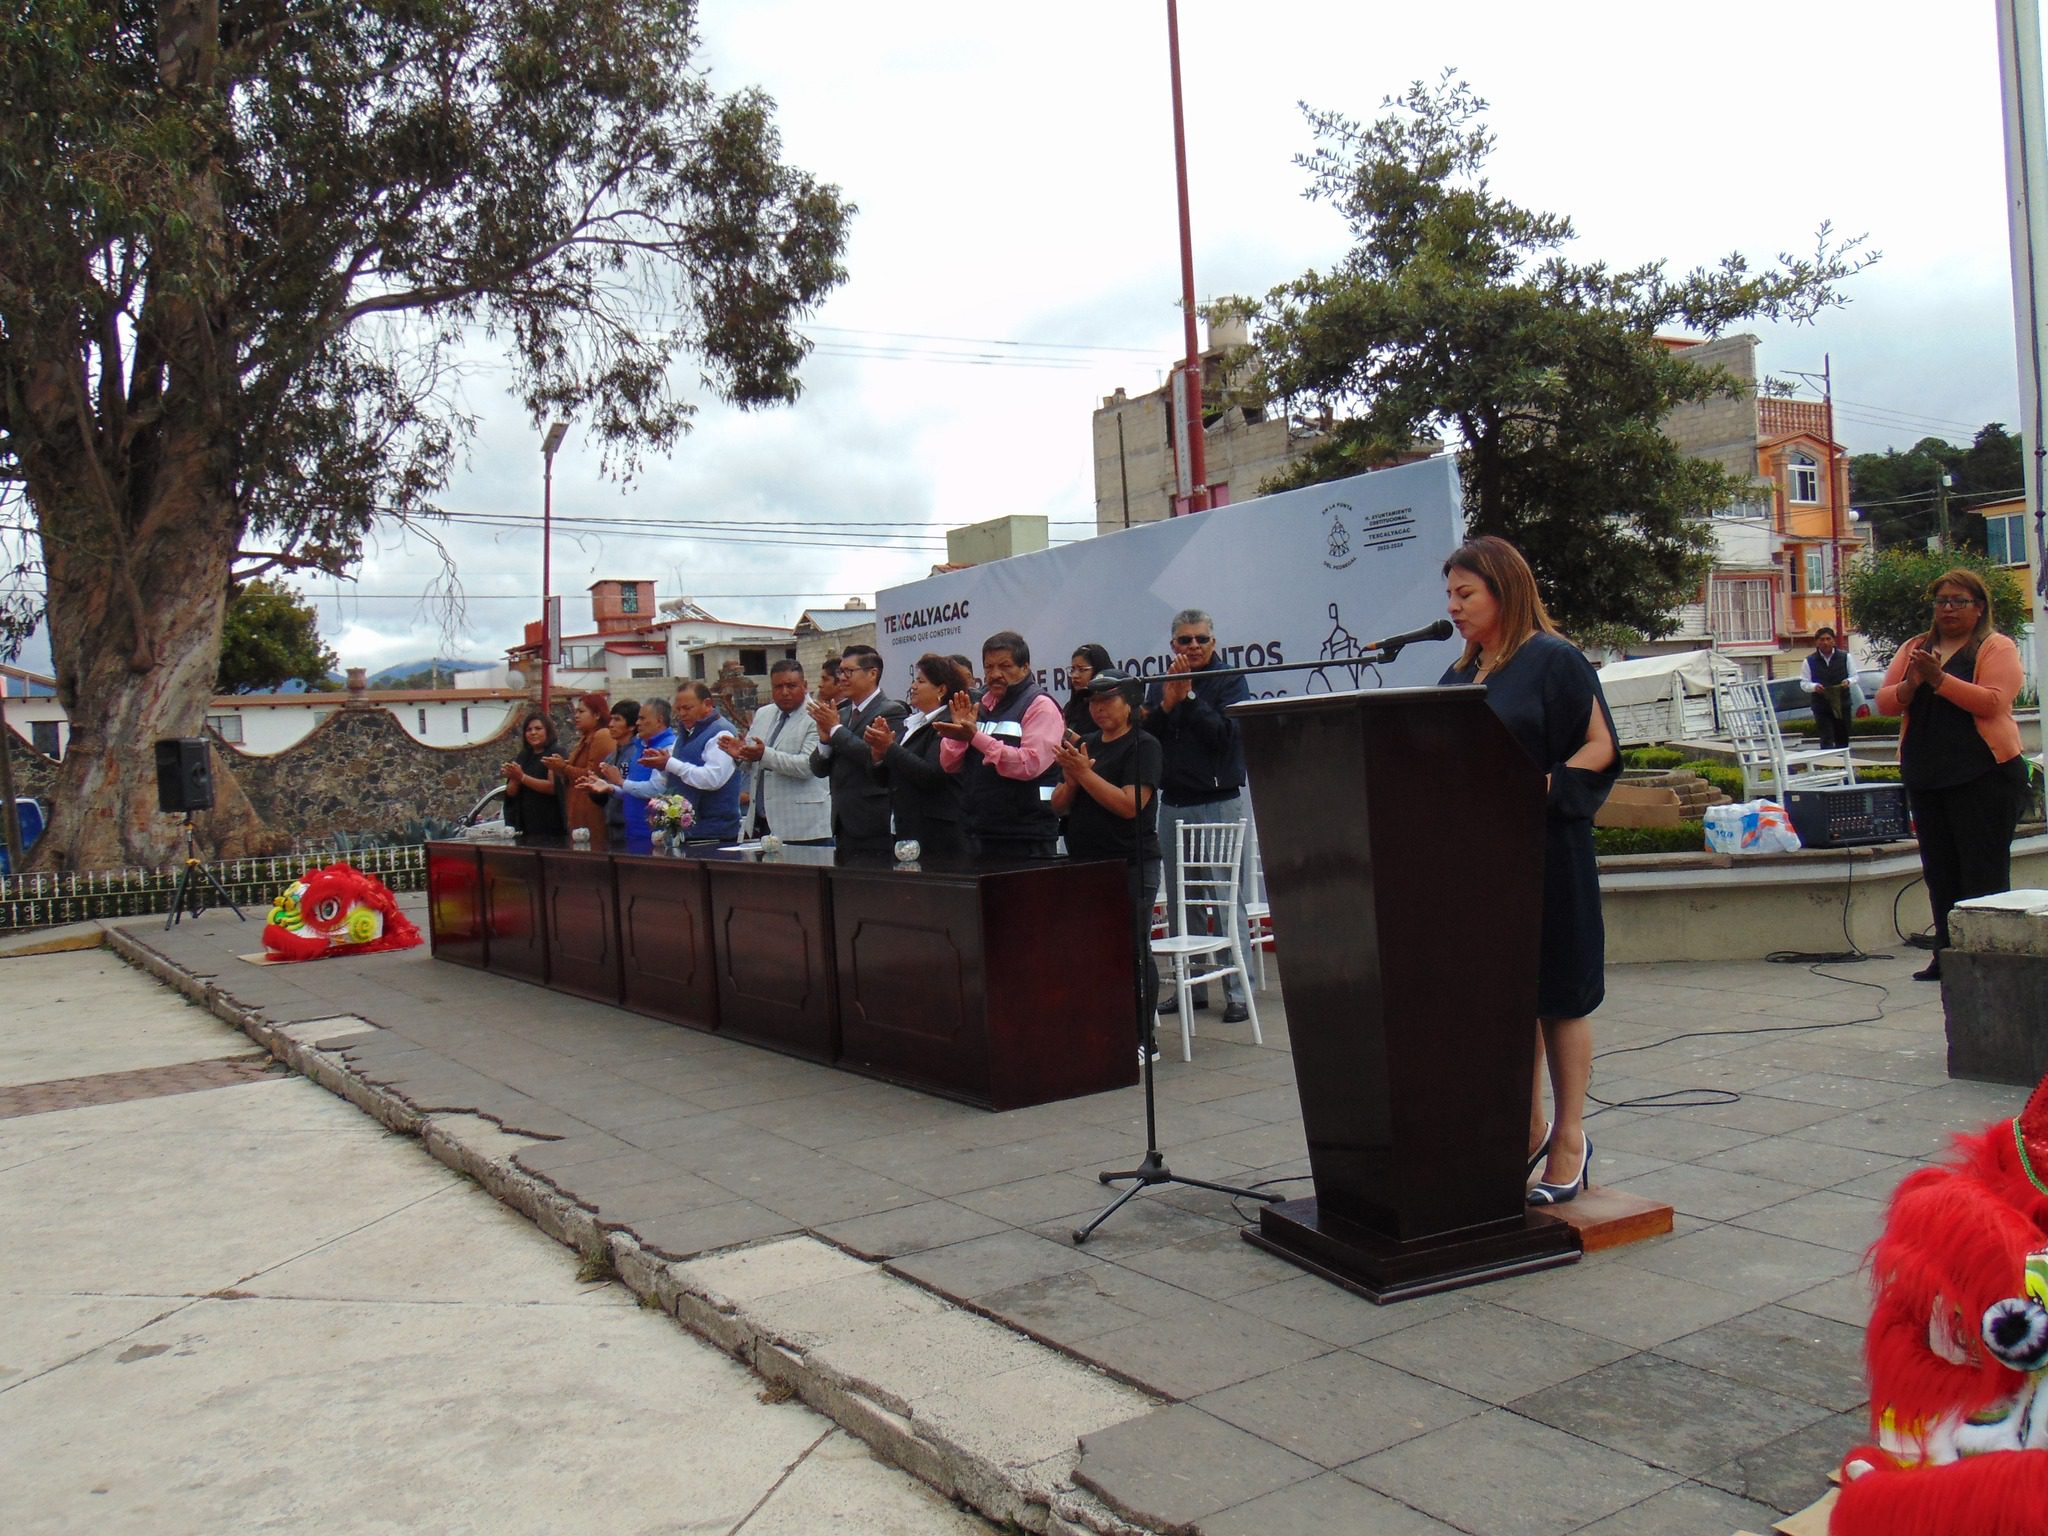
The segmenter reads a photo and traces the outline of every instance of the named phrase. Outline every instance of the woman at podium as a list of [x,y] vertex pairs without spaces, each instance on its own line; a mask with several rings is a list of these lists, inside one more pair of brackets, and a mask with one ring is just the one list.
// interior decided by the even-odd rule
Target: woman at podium
[[1503,539],[1484,535],[1458,548],[1443,565],[1449,616],[1466,644],[1461,659],[1442,676],[1442,684],[1482,684],[1492,710],[1546,776],[1542,911],[1538,994],[1539,1052],[1548,1065],[1554,1113],[1546,1124],[1540,1079],[1532,1085],[1529,1169],[1544,1168],[1528,1197],[1531,1204],[1563,1204],[1587,1187],[1591,1153],[1582,1118],[1593,1057],[1589,1016],[1604,999],[1604,933],[1591,821],[1620,771],[1613,725],[1593,667],[1559,632],[1544,608],[1532,571],[1518,550]]

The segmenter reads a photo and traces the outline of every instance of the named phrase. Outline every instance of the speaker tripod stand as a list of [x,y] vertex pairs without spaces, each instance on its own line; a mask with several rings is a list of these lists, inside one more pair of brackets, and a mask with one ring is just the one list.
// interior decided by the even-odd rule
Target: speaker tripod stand
[[166,931],[179,922],[189,906],[191,915],[196,918],[202,915],[208,904],[206,892],[209,888],[218,901],[228,906],[241,921],[247,922],[246,915],[207,865],[197,856],[195,846],[196,833],[193,813],[188,810],[184,815],[185,847],[183,866],[175,889],[173,906],[165,925]]
[[1137,935],[1136,973],[1134,991],[1142,1045],[1141,1064],[1147,1135],[1145,1152],[1137,1168],[1099,1172],[1099,1182],[1108,1185],[1129,1181],[1130,1185],[1107,1208],[1072,1234],[1072,1241],[1079,1246],[1141,1191],[1164,1185],[1178,1185],[1267,1202],[1280,1201],[1279,1194],[1174,1175],[1159,1147],[1154,1074],[1157,1014],[1147,994],[1144,970],[1148,937],[1142,931]]

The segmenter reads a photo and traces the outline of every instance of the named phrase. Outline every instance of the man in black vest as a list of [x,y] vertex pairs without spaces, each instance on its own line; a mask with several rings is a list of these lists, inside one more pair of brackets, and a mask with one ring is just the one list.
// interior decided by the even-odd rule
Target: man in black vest
[[1816,650],[1806,658],[1804,687],[1810,698],[1821,747],[1847,747],[1849,743],[1849,658],[1845,651],[1838,649],[1836,632],[1830,626],[1822,626],[1816,633]]
[[847,646],[840,657],[839,675],[845,698],[837,705],[814,699],[807,709],[818,730],[819,744],[811,754],[811,773],[831,780],[831,815],[834,846],[842,859],[893,856],[889,789],[867,771],[873,756],[862,735],[878,719],[888,722],[892,732],[898,732],[907,707],[881,693],[882,659],[872,646]]
[[1021,635],[1004,630],[988,637],[982,652],[985,692],[979,708],[965,691],[953,695],[950,720],[932,722],[941,737],[940,763],[949,772],[963,775],[963,809],[974,852],[981,858],[1057,858],[1058,819],[1051,809],[1050,790],[1060,779],[1055,753],[1066,731],[1062,709],[1039,685],[1030,667],[1030,649]]
[[[1244,797],[1246,775],[1239,727],[1227,710],[1250,696],[1245,677],[1230,670],[1217,651],[1215,625],[1207,611],[1190,608],[1175,614],[1170,635],[1174,658],[1164,678],[1148,687],[1142,726],[1160,740],[1164,756],[1158,833],[1165,861],[1169,917],[1175,913],[1172,895],[1179,883],[1180,823],[1226,823],[1250,817]],[[1225,977],[1225,1023],[1241,1022],[1250,1017],[1241,976]],[[1249,871],[1248,857],[1240,871],[1241,889],[1235,916],[1239,955],[1250,954],[1243,902]],[[1205,989],[1197,987],[1194,1008],[1206,1008]],[[1178,1011],[1177,1000],[1159,1004],[1161,1014]],[[1203,675],[1228,670],[1226,677]]]

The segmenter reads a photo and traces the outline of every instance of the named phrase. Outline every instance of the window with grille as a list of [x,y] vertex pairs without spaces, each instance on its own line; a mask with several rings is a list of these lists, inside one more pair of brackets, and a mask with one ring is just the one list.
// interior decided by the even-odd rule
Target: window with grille
[[1710,629],[1717,638],[1731,642],[1767,642],[1775,639],[1775,617],[1771,581],[1767,578],[1716,578],[1711,586]]
[[239,714],[207,715],[205,724],[216,733],[224,743],[241,744],[244,740],[242,719]]

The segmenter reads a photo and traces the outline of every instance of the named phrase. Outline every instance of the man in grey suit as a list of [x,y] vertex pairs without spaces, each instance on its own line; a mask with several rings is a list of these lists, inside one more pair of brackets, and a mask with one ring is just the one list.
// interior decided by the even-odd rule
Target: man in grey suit
[[741,835],[744,839],[772,833],[787,845],[831,846],[832,840],[830,792],[828,785],[812,773],[811,754],[818,744],[817,728],[806,708],[806,679],[800,662],[784,658],[770,668],[771,707],[756,711],[744,742],[727,739],[722,743],[738,761],[751,765],[749,802],[746,808]]
[[837,706],[814,701],[807,707],[821,737],[809,760],[813,775],[831,780],[831,827],[840,858],[893,855],[889,789],[867,771],[873,754],[862,736],[873,721],[884,720],[899,735],[906,705],[881,693],[882,658],[871,646],[848,646],[841,655],[840,674],[844,697]]

